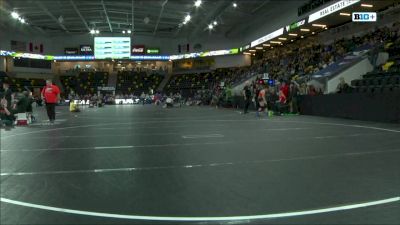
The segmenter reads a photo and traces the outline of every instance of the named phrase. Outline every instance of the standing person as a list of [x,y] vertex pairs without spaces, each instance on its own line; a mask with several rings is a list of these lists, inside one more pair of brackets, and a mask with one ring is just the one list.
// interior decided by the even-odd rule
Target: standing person
[[7,108],[11,109],[10,108],[12,103],[12,92],[10,88],[9,87],[9,83],[5,82],[3,84],[4,93],[4,97],[3,97],[6,101],[7,99]]
[[261,112],[266,113],[267,113],[268,110],[267,105],[268,107],[267,97],[269,90],[267,85],[264,85],[262,89],[260,91],[258,95],[258,99],[257,100],[259,104],[259,107],[257,111],[256,115],[259,116]]
[[251,88],[249,80],[248,82],[247,80],[243,89],[244,103],[244,114],[248,113],[248,108],[251,102]]
[[41,93],[42,97],[43,98],[46,104],[47,115],[48,115],[50,123],[54,123],[55,119],[55,106],[58,101],[60,98],[60,92],[59,88],[55,85],[54,86],[51,80],[46,80],[46,85],[43,89]]
[[296,114],[298,113],[298,96],[299,90],[298,86],[295,81],[293,81],[290,83],[289,92],[289,96],[290,112]]

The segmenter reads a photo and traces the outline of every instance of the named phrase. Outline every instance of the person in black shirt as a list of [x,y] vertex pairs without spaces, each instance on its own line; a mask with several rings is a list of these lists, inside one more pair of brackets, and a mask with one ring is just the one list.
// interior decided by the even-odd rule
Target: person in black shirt
[[342,77],[340,77],[339,80],[339,84],[337,86],[336,92],[339,93],[348,93],[350,90],[350,86],[346,83],[344,78]]
[[244,114],[248,113],[248,109],[251,102],[251,90],[250,90],[251,88],[250,83],[247,81],[245,84],[245,85],[243,89],[244,103],[245,101],[244,106]]
[[3,84],[4,93],[3,96],[5,97],[3,97],[6,101],[7,99],[7,108],[10,108],[12,103],[12,92],[10,88],[9,89],[9,84],[5,82]]

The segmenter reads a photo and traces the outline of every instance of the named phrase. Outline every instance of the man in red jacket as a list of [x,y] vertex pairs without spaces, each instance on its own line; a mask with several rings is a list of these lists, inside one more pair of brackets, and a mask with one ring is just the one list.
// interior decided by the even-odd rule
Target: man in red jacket
[[55,85],[53,85],[51,80],[46,80],[46,85],[43,89],[41,93],[42,93],[42,98],[45,102],[46,104],[46,108],[50,123],[54,123],[55,117],[55,106],[58,101],[60,97],[60,92],[59,88]]

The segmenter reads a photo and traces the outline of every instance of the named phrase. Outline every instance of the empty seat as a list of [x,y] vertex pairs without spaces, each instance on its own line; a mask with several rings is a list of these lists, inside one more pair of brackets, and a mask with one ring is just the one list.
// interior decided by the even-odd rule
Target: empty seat
[[360,86],[360,80],[352,80],[351,82],[351,86],[357,87],[355,86]]

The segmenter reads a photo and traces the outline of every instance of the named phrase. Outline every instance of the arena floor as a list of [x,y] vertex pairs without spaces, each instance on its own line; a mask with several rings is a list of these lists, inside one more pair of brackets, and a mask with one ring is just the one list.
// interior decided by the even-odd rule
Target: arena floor
[[207,107],[188,107],[169,109],[151,106],[110,106],[99,109],[86,109],[80,114],[70,114],[66,107],[57,107],[58,122],[53,126],[40,122],[45,113],[40,108],[39,122],[29,127],[20,127],[7,131],[1,130],[1,224],[243,224],[400,224],[400,125],[303,116],[256,118],[254,113],[243,115],[232,109],[218,109]]

